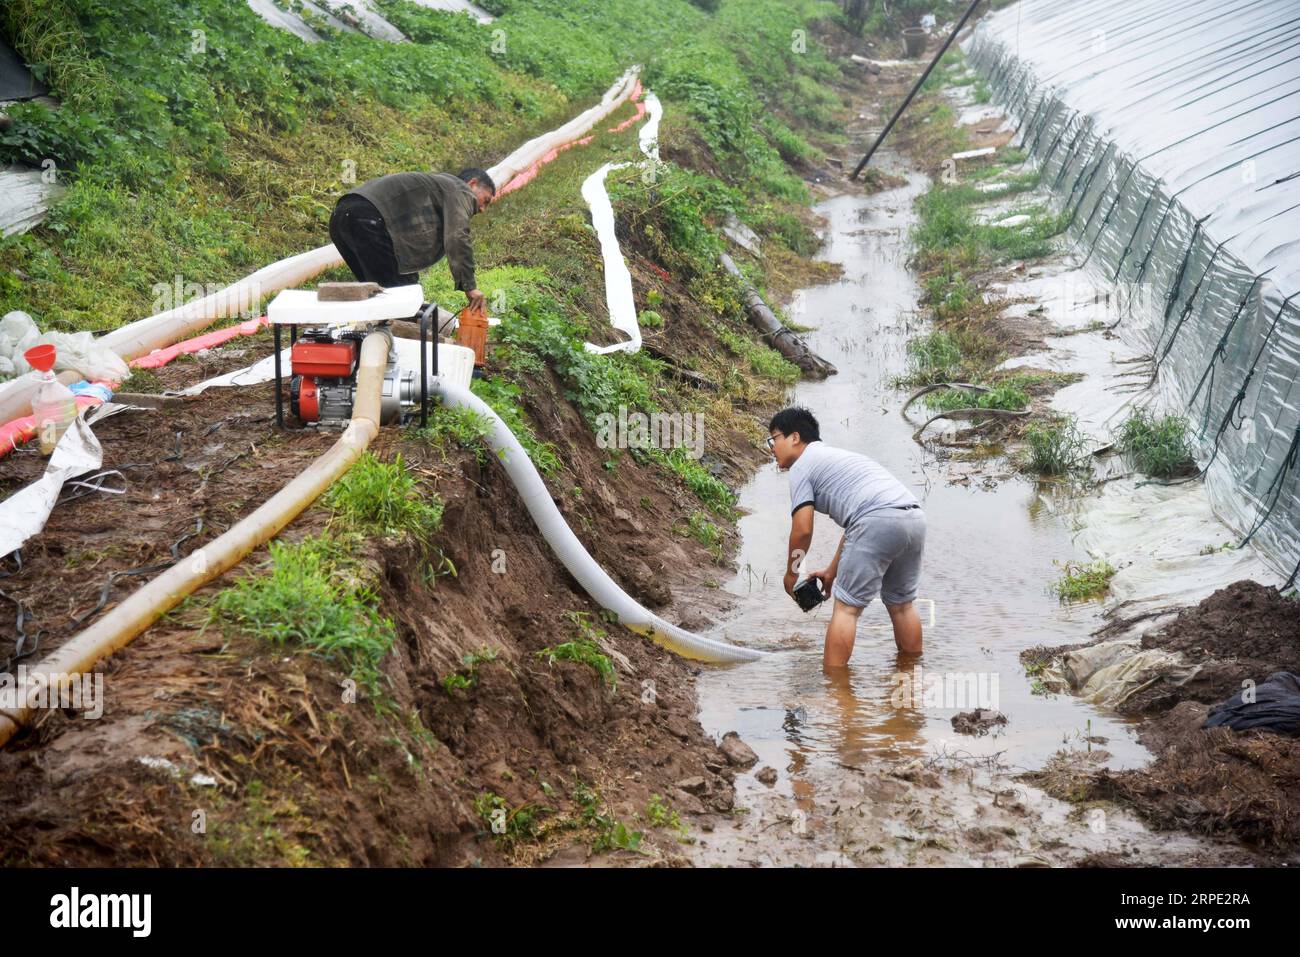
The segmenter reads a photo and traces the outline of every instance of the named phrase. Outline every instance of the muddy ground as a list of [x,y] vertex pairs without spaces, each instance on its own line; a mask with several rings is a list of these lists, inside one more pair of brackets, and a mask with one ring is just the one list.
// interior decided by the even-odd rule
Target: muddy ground
[[[50,711],[0,753],[0,827],[7,864],[353,864],[418,865],[540,861],[567,847],[561,861],[582,860],[620,825],[647,832],[638,852],[616,851],[637,864],[677,860],[679,830],[665,813],[662,829],[649,826],[652,794],[671,810],[727,812],[732,807],[731,764],[696,721],[691,664],[604,620],[542,541],[504,472],[487,453],[431,445],[417,435],[385,429],[370,450],[385,460],[398,455],[445,504],[442,529],[430,543],[367,541],[360,548],[383,613],[395,619],[399,641],[383,663],[390,701],[381,715],[373,701],[346,702],[336,667],[209,624],[206,601],[266,554],[217,580],[105,664],[106,712],[98,721]],[[109,608],[150,576],[121,574],[189,554],[250,512],[333,442],[331,433],[274,430],[272,386],[214,390],[165,410],[121,412],[96,424],[106,469],[121,470],[123,494],[89,494],[57,506],[44,533],[22,550],[23,568],[4,580],[4,592],[28,608],[27,633],[44,632],[28,663],[38,661],[94,618],[105,581]],[[554,443],[563,467],[551,480],[553,495],[588,551],[638,600],[676,619],[689,618],[690,608],[670,608],[679,585],[704,601],[719,556],[683,531],[700,503],[678,480],[624,452],[613,467],[549,369],[524,389],[524,406],[541,439]],[[664,328],[655,345],[668,360],[712,372],[699,353],[728,362],[679,283],[636,254],[632,269],[663,295]],[[266,333],[159,369],[151,388],[174,389],[247,364],[270,348]],[[536,652],[573,637],[572,612],[585,613],[617,668],[615,687],[582,663],[542,661]],[[763,455],[751,436],[711,420],[706,467],[734,485]],[[19,452],[6,459],[0,492],[8,493],[37,477],[45,461]],[[448,692],[441,679],[463,668],[463,656],[487,650],[497,657],[478,665],[477,686]],[[293,542],[324,529],[331,514],[313,506],[280,537]],[[504,839],[488,834],[483,794],[498,796],[513,825]],[[771,399],[759,390],[750,411],[756,424]],[[9,654],[17,637],[9,625],[2,647]],[[734,531],[726,526],[721,548],[734,548]],[[504,575],[493,572],[494,552],[504,558]]]
[[[1300,849],[1300,738],[1259,729],[1239,732],[1224,727],[1202,728],[1209,709],[1240,692],[1246,680],[1261,683],[1275,672],[1300,670],[1300,601],[1253,581],[1243,579],[1213,593],[1194,606],[1180,610],[1172,620],[1141,634],[1141,648],[1178,652],[1199,669],[1189,681],[1161,677],[1123,702],[1119,711],[1143,719],[1138,739],[1157,756],[1147,768],[1117,771],[1088,769],[1064,757],[1029,778],[1056,796],[1079,802],[1109,800],[1133,809],[1152,827],[1229,837],[1282,861],[1292,860]],[[1070,649],[1036,649],[1026,653],[1026,661],[1047,661]],[[1103,640],[1141,622],[1120,619],[1098,632]],[[1097,863],[1115,863],[1104,857]]]

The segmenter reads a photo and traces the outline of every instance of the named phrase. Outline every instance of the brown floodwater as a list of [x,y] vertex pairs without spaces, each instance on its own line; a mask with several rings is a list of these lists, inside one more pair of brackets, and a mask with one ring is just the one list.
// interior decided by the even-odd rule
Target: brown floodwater
[[[872,860],[895,863],[977,863],[980,851],[955,843],[1009,785],[1041,816],[1040,833],[1016,840],[987,859],[1009,861],[1029,847],[1073,845],[1098,849],[1139,840],[1142,826],[1111,813],[1108,829],[1069,821],[1071,808],[1013,782],[1014,772],[1038,768],[1060,750],[1103,751],[1101,762],[1114,769],[1144,765],[1152,755],[1136,741],[1136,725],[1071,696],[1039,694],[1017,658],[1029,646],[1086,642],[1102,620],[1098,603],[1065,605],[1048,589],[1067,560],[1088,558],[1072,539],[1070,510],[1051,507],[1060,490],[1042,497],[1036,481],[1016,474],[1006,461],[993,456],[955,470],[912,438],[926,414],[916,403],[905,419],[899,412],[907,392],[891,385],[906,366],[906,341],[927,327],[916,307],[920,291],[908,267],[914,198],[928,187],[925,176],[903,168],[907,185],[871,196],[835,196],[816,207],[828,222],[820,258],[843,264],[842,279],[798,292],[788,310],[791,321],[813,328],[808,343],[840,371],[823,382],[799,382],[790,398],[817,414],[825,442],[867,454],[884,465],[919,497],[929,525],[918,607],[924,623],[925,652],[919,661],[899,659],[885,609],[876,601],[863,613],[848,673],[830,679],[823,672],[820,653],[830,610],[825,604],[805,616],[781,588],[790,512],[787,476],[771,462],[740,490],[742,542],[735,575],[721,587],[739,600],[710,635],[781,652],[757,663],[703,670],[698,679],[700,721],[715,737],[734,730],[760,755],[759,764],[737,778],[737,804],[751,808],[750,819],[705,838],[703,860],[776,864],[800,859],[776,850],[778,833],[804,837],[820,814],[826,841],[810,843],[803,862],[860,863],[862,856],[843,851],[854,839],[838,821],[874,807],[875,825],[863,825]],[[972,769],[955,788],[950,777],[923,801],[950,836],[934,842],[939,858],[918,857],[917,823],[883,810],[900,799],[915,812],[917,797],[874,775],[909,761],[939,770]],[[977,705],[991,706],[1008,717],[1006,726],[978,738],[954,733],[951,718]],[[839,531],[826,516],[817,515],[808,568],[822,568],[838,545]],[[923,681],[910,702],[899,696],[918,663]],[[776,770],[776,782],[761,785],[753,773],[766,766]],[[880,846],[906,830],[903,854]],[[947,681],[927,699],[919,692],[936,676]]]
[[[947,695],[932,691],[932,707],[894,707],[908,687],[899,675],[915,676],[913,663],[898,658],[887,613],[877,600],[863,614],[848,677],[830,681],[821,670],[821,646],[830,612],[827,602],[805,616],[784,592],[781,581],[790,521],[788,478],[772,461],[741,490],[739,570],[723,588],[742,600],[713,633],[757,647],[791,649],[762,662],[707,672],[698,680],[702,721],[709,731],[735,730],[780,768],[797,752],[813,767],[824,761],[857,765],[880,755],[906,758],[953,746],[978,754],[1008,750],[1024,766],[1037,766],[1069,740],[1089,735],[1106,737],[1114,768],[1145,763],[1150,754],[1135,741],[1133,726],[1070,696],[1037,695],[1017,656],[1031,645],[1087,641],[1101,619],[1096,604],[1063,605],[1047,586],[1062,574],[1055,563],[1086,557],[1072,542],[1068,519],[1044,508],[1035,480],[1013,474],[1003,459],[984,462],[985,478],[950,484],[947,465],[911,437],[926,414],[916,402],[905,419],[899,412],[907,392],[890,384],[906,367],[906,341],[926,327],[915,306],[920,292],[907,265],[913,198],[928,186],[925,177],[912,172],[905,187],[866,197],[838,196],[816,207],[828,221],[822,258],[844,265],[841,280],[799,292],[788,309],[791,321],[816,328],[807,337],[812,348],[837,366],[840,373],[821,382],[800,382],[790,397],[818,415],[824,442],[870,455],[887,468],[921,499],[929,526],[918,605],[925,631],[921,689],[934,676],[946,677]],[[1010,723],[997,735],[975,738],[953,734],[951,717],[980,704],[1006,713]],[[818,569],[833,555],[841,532],[826,516],[818,515],[808,562]]]

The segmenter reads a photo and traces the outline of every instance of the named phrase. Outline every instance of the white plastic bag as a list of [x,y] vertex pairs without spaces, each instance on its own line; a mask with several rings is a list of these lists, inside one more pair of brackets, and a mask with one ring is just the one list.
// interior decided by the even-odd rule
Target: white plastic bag
[[39,344],[53,344],[56,349],[55,371],[74,370],[88,380],[123,381],[131,374],[127,363],[110,348],[104,345],[89,332],[70,333],[50,332],[42,334],[31,316],[23,311],[15,310],[0,318],[0,375],[23,375],[32,370],[23,355],[26,351]]
[[8,313],[0,320],[0,357],[9,361],[11,374],[22,374],[31,370],[23,357],[23,353],[37,344],[40,333],[35,323],[27,313],[15,310]]
[[119,383],[130,375],[130,368],[123,359],[110,349],[100,344],[90,332],[69,333],[47,332],[40,337],[39,342],[53,344],[57,351],[55,371],[74,370],[90,381],[102,380]]

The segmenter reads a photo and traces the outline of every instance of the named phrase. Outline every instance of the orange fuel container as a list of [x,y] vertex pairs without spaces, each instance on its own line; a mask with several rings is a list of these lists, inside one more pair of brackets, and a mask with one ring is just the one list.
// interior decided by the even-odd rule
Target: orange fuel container
[[475,356],[475,367],[483,367],[485,359],[488,324],[486,314],[481,311],[476,311],[468,306],[460,313],[457,334],[457,340],[460,345],[473,349]]

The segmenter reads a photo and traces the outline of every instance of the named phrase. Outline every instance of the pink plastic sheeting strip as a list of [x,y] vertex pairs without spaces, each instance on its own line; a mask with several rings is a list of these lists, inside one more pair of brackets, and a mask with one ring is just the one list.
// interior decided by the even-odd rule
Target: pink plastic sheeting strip
[[158,368],[168,363],[180,355],[192,353],[220,345],[238,336],[251,335],[257,333],[262,326],[268,324],[267,316],[263,316],[221,329],[200,335],[152,352],[129,362],[131,367],[150,369]]
[[535,179],[540,172],[541,167],[553,161],[562,153],[578,145],[586,145],[595,137],[590,135],[580,139],[566,143],[547,152],[538,161],[515,177],[504,187],[498,190],[496,196],[497,198],[520,189]]
[[634,88],[629,98],[636,106],[636,114],[632,117],[609,129],[609,133],[617,133],[640,121],[646,114],[647,108],[642,98],[643,89],[639,77],[635,83]]
[[[531,182],[540,172],[541,167],[553,161],[563,152],[576,146],[589,144],[594,138],[594,134],[561,145],[543,155],[538,161],[517,175],[507,184],[497,190],[496,198],[515,191]],[[642,100],[643,90],[640,79],[637,78],[628,102],[634,102],[637,109],[636,115],[608,131],[617,132],[638,121],[646,114],[646,108]]]

